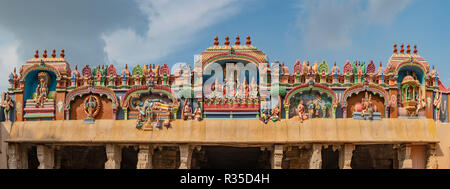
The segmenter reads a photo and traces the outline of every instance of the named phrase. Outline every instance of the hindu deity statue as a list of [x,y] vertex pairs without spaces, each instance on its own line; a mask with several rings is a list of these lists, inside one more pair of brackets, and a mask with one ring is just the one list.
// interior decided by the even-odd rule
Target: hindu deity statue
[[320,115],[320,113],[322,106],[321,107],[322,101],[319,94],[316,94],[315,98],[313,102],[314,108],[313,106],[314,113],[314,117],[319,117]]
[[230,74],[230,77],[228,77],[226,85],[227,86],[226,93],[227,91],[226,96],[226,97],[230,99],[233,99],[236,91],[235,89],[235,85],[234,81],[233,74]]
[[48,86],[49,76],[47,72],[39,72],[38,74],[38,78],[39,82],[37,87],[36,90],[35,103],[36,101],[36,107],[43,107],[44,103],[47,99],[48,91]]
[[5,121],[9,121],[10,116],[10,112],[12,109],[14,105],[10,96],[9,93],[7,93],[3,92],[2,95],[2,100],[1,107],[5,108],[4,109],[4,111]]
[[278,107],[279,106],[275,106],[272,110],[271,114],[271,118],[270,119],[274,122],[278,121],[279,119],[279,115],[280,111]]
[[303,121],[308,119],[308,116],[306,112],[305,108],[303,104],[303,100],[300,100],[299,105],[297,107],[298,115],[301,123],[303,123]]
[[194,117],[193,111],[191,105],[190,100],[188,99],[186,99],[184,103],[183,109],[182,112],[182,116],[184,120],[186,120],[190,118],[193,119]]
[[436,93],[436,96],[434,100],[433,105],[435,106],[436,112],[435,110],[436,116],[436,120],[440,120],[440,113],[441,107],[442,95],[442,91],[439,96],[439,93]]
[[372,102],[371,95],[370,96],[366,90],[365,96],[366,97],[362,98],[361,103],[356,104],[354,108],[354,112],[361,112],[361,117],[365,117],[367,112],[369,118],[372,118],[373,116],[373,112],[378,112],[377,106]]
[[87,119],[92,119],[98,114],[99,110],[99,101],[98,97],[94,96],[95,95],[91,95],[85,100],[84,105],[84,110],[87,115]]
[[249,95],[251,99],[256,99],[258,95],[258,86],[256,82],[254,77],[253,76],[250,86],[250,93]]
[[194,113],[194,119],[197,121],[201,121],[202,119],[202,111],[200,106],[198,102],[195,110]]
[[241,99],[243,96],[243,85],[239,80],[238,78],[237,80],[237,84],[236,93],[235,97],[238,99]]
[[250,90],[249,88],[249,85],[246,78],[244,76],[243,89],[243,96],[246,100],[249,96]]

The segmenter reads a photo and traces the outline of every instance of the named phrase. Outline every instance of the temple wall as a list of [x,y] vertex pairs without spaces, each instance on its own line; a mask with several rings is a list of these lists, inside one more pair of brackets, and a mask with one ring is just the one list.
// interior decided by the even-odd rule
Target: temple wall
[[436,124],[436,135],[439,141],[436,148],[436,154],[438,162],[438,168],[441,169],[450,169],[450,124],[448,123],[440,123]]
[[7,143],[4,141],[10,138],[9,137],[11,126],[11,122],[0,122],[0,169],[6,169],[7,167]]

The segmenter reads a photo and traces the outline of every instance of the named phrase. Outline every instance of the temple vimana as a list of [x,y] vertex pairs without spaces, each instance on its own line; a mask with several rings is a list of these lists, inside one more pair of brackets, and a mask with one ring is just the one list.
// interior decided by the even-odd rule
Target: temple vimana
[[450,88],[444,86],[435,67],[419,54],[416,45],[402,44],[394,45],[392,57],[384,62],[363,61],[355,60],[338,63],[332,63],[303,60],[287,66],[277,61],[269,61],[268,56],[252,44],[249,36],[242,45],[238,36],[232,45],[228,36],[221,46],[216,36],[213,45],[194,58],[193,65],[179,64],[170,67],[166,64],[128,65],[99,65],[71,66],[67,60],[64,50],[38,51],[28,60],[9,75],[9,89],[2,93],[0,133],[0,168],[7,169],[204,169],[226,168],[290,169],[450,169],[450,129],[448,108]]

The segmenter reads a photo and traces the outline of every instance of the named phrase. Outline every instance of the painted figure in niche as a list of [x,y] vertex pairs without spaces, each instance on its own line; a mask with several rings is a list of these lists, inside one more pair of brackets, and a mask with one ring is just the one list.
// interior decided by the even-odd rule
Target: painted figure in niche
[[314,104],[312,100],[309,100],[308,106],[308,110],[309,118],[313,118],[314,112]]
[[194,119],[197,121],[201,121],[202,119],[202,111],[199,104],[198,102],[195,110],[194,113]]
[[366,112],[368,114],[369,118],[372,118],[373,114],[373,112],[378,112],[378,109],[376,105],[372,103],[371,94],[370,96],[366,90],[365,97],[361,99],[361,103],[357,103],[354,107],[354,112],[361,112],[361,116],[364,117],[366,116]]
[[84,111],[87,115],[87,119],[92,119],[96,117],[99,112],[100,108],[100,101],[98,97],[94,95],[91,95],[87,98],[86,98],[83,105],[84,105]]
[[271,114],[271,118],[270,119],[274,122],[278,121],[279,119],[279,115],[280,111],[278,107],[279,106],[275,106],[272,110]]
[[303,100],[300,100],[299,104],[297,108],[298,112],[298,115],[300,119],[300,122],[303,123],[303,121],[308,119],[308,116],[305,110],[305,108],[303,104]]
[[186,120],[190,118],[193,119],[194,117],[193,111],[191,105],[191,104],[189,99],[186,99],[184,103],[182,115],[183,115],[183,119]]
[[422,110],[426,107],[427,104],[426,101],[425,92],[423,92],[423,89],[426,89],[424,88],[418,91],[418,103],[417,108],[415,112],[414,116],[416,116],[420,113],[418,112]]
[[36,89],[36,95],[35,97],[36,107],[43,107],[44,103],[47,99],[48,91],[48,86],[49,76],[47,72],[39,72],[38,75],[38,81],[39,81],[38,85]]
[[433,105],[434,105],[436,109],[435,113],[436,111],[436,120],[439,120],[440,118],[439,119],[440,115],[441,103],[442,97],[442,91],[439,96],[439,93],[436,93],[436,95]]
[[2,95],[2,101],[1,105],[4,109],[4,111],[5,121],[9,121],[10,115],[10,113],[14,105],[12,100],[9,94],[10,93],[7,93],[3,92]]
[[321,102],[322,103],[319,93],[318,95],[317,93],[314,101],[315,117],[319,117],[320,115],[320,113],[319,112],[323,109],[321,108],[325,106],[321,106]]
[[250,98],[255,99],[253,98],[257,98],[258,94],[258,86],[256,82],[254,77],[253,76],[250,86]]

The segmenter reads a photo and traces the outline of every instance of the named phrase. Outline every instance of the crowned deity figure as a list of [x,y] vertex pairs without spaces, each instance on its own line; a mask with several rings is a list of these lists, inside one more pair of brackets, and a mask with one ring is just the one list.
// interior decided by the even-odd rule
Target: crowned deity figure
[[44,103],[47,99],[48,91],[48,84],[49,76],[47,72],[39,72],[38,77],[39,82],[37,87],[36,90],[35,103],[36,101],[36,107],[43,107]]
[[241,99],[243,96],[243,85],[239,80],[239,79],[238,77],[236,84],[237,82],[236,92],[235,96],[237,99]]
[[275,122],[279,120],[279,115],[280,111],[278,107],[279,106],[275,106],[272,110],[271,115],[271,117],[270,117],[273,122]]
[[10,96],[9,93],[5,92],[3,92],[2,95],[2,100],[1,107],[5,108],[4,109],[4,111],[5,121],[9,121],[10,116],[10,112],[14,105]]
[[86,112],[88,120],[89,119],[93,119],[98,108],[98,100],[94,95],[90,95],[86,101],[85,100],[84,107],[84,111]]
[[438,92],[437,91],[433,104],[435,106],[436,110],[435,113],[436,111],[436,120],[440,120],[440,113],[441,105],[442,97],[442,93],[441,91],[440,96]]

